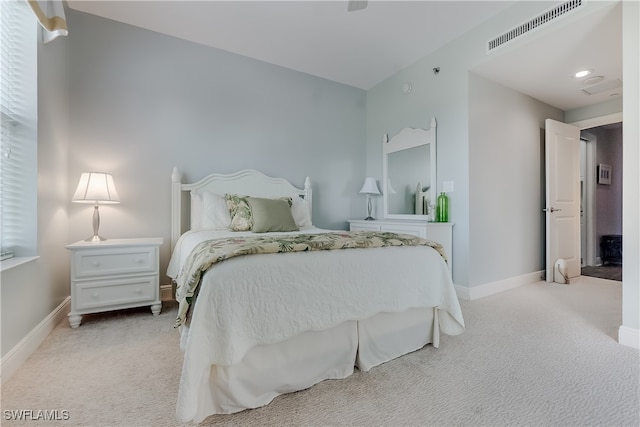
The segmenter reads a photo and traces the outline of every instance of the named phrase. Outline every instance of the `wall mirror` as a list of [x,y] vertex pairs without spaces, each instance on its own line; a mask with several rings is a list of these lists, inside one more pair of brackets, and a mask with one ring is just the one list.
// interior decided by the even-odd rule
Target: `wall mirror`
[[436,120],[432,118],[429,130],[406,128],[402,129],[397,135],[390,139],[385,134],[383,140],[383,191],[384,217],[398,219],[429,219],[430,209],[434,209],[437,195],[436,180]]

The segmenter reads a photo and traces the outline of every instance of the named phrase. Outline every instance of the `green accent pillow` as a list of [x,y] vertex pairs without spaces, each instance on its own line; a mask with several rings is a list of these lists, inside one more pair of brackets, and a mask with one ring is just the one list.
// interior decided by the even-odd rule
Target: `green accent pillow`
[[257,233],[270,232],[277,232],[298,231],[299,229],[294,220],[291,211],[291,198],[271,199],[248,197],[247,199],[250,209],[253,226],[252,231]]

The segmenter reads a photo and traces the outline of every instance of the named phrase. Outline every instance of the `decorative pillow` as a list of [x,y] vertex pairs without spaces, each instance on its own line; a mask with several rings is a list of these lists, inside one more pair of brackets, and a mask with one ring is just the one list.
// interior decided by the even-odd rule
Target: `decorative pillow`
[[270,232],[278,232],[295,231],[299,230],[292,215],[291,204],[291,198],[270,199],[249,197],[248,196],[247,200],[250,207],[252,220],[253,224],[252,231],[257,233]]
[[252,227],[251,208],[250,208],[247,200],[249,196],[240,196],[236,194],[225,194],[226,203],[230,216],[230,222],[229,229],[233,231],[250,231]]
[[299,197],[295,197],[292,202],[291,211],[293,217],[296,224],[299,228],[310,227],[312,226],[311,216],[309,207],[309,203],[305,200]]
[[207,229],[228,229],[231,222],[231,218],[225,198],[209,192],[204,192],[201,197],[202,203],[202,212],[201,227]]

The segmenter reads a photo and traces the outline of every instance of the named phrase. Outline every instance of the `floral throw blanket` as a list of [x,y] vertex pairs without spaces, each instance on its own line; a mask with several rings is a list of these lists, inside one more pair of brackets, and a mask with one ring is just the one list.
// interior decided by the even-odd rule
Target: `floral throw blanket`
[[395,246],[430,246],[436,250],[447,263],[446,255],[443,248],[439,243],[409,235],[387,232],[360,231],[308,234],[251,236],[244,236],[214,239],[201,242],[193,250],[188,257],[177,278],[176,298],[179,303],[178,315],[174,327],[179,327],[185,323],[189,309],[196,295],[202,276],[209,268],[222,261],[235,257],[246,255],[345,249],[377,248]]

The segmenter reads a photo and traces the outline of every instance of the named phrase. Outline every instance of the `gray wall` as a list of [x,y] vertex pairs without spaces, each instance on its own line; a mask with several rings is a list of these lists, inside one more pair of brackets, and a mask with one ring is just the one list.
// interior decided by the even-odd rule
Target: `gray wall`
[[[371,89],[367,92],[367,175],[382,180],[382,136],[387,133],[391,138],[405,127],[429,129],[432,116],[437,120],[437,151],[436,155],[437,171],[436,187],[440,192],[443,180],[454,181],[454,192],[449,194],[450,221],[455,222],[453,233],[453,277],[456,284],[466,285],[468,281],[468,152],[466,147],[468,138],[467,121],[467,87],[464,55],[449,55],[443,50],[419,61],[414,65],[400,72]],[[411,82],[413,87],[409,95],[402,95],[401,88],[404,82]],[[441,66],[441,72],[437,75],[432,74],[432,67]],[[379,198],[377,212],[383,212],[381,198]],[[465,47],[450,47],[453,52],[460,48],[464,53]]]
[[[471,206],[470,172],[474,167],[475,160],[470,155],[470,148],[474,143],[475,135],[469,130],[470,114],[478,114],[470,99],[470,72],[477,65],[487,60],[485,44],[500,29],[507,29],[544,10],[549,4],[534,2],[523,2],[511,8],[386,80],[370,90],[367,95],[367,175],[381,177],[381,137],[384,132],[393,135],[405,126],[428,128],[430,116],[437,119],[437,187],[439,192],[444,181],[453,181],[455,192],[449,194],[450,202],[450,221],[455,223],[453,231],[453,280],[458,286],[469,287],[505,278],[504,266],[497,257],[484,267],[488,273],[472,277],[472,260],[500,245],[501,240],[494,240],[490,246],[472,252],[470,241],[470,220],[476,209],[485,210],[484,201],[478,206]],[[513,222],[512,227],[539,227],[538,220],[532,222],[528,216]],[[412,82],[413,90],[407,97],[400,90],[404,82]],[[512,269],[507,273],[518,275],[532,272],[532,266],[528,265],[519,271]],[[497,192],[503,191],[504,182],[497,185],[491,190]],[[492,123],[499,124],[501,118],[497,114],[492,117]],[[538,254],[540,250],[537,242],[532,242],[533,251]],[[515,204],[526,199],[524,195],[516,196]],[[434,67],[439,67],[441,71],[437,75],[432,72]],[[501,235],[501,229],[494,229],[495,236]],[[523,165],[513,164],[514,169]]]
[[471,73],[469,79],[469,158],[474,160],[469,164],[470,202],[471,207],[469,244],[472,257],[470,261],[470,287],[545,269],[545,225],[543,212],[545,193],[544,182],[544,137],[545,119],[563,120],[563,112],[532,98]]
[[[541,187],[540,164],[518,156],[505,162],[504,148],[511,152],[518,129],[506,129],[502,115],[508,113],[510,118],[521,124],[525,121],[529,134],[528,152],[536,158],[540,157],[539,145],[540,135],[534,132],[544,127],[541,121],[544,115],[562,120],[562,112],[513,93],[499,89],[499,85],[491,87],[470,74],[476,66],[488,60],[484,44],[499,29],[508,29],[545,10],[548,4],[537,2],[523,2],[509,9],[371,89],[367,95],[367,174],[381,177],[381,135],[386,132],[393,134],[404,126],[427,127],[429,116],[435,116],[438,122],[438,189],[446,179],[454,181],[456,191],[451,194],[451,220],[455,222],[453,249],[454,264],[453,278],[457,285],[471,287],[531,273],[541,269],[540,261],[543,252],[542,219],[535,213],[541,200],[536,192]],[[615,100],[600,106],[573,111],[570,122],[620,110],[620,100]],[[497,139],[491,151],[504,163],[494,170],[486,168],[487,160],[479,148],[489,146],[491,137]],[[505,222],[497,220],[495,210],[510,209],[517,205],[518,214]],[[404,82],[411,82],[414,90],[407,96],[402,95],[400,88]],[[590,13],[607,4],[589,3],[581,13]],[[515,41],[508,49],[526,48],[526,41]],[[499,181],[496,170],[505,169],[505,179]],[[485,216],[491,226],[487,227],[478,216]],[[506,206],[503,199],[506,193],[512,197]],[[631,93],[624,98],[637,99],[637,93]],[[432,67],[441,67],[438,75],[433,74]],[[480,124],[480,116],[490,121],[485,125]],[[519,230],[510,238],[505,228],[511,231]],[[519,176],[518,171],[524,171],[529,179]],[[538,31],[553,32],[553,26]],[[516,242],[516,238],[533,240],[527,242]],[[476,133],[480,125],[485,135]],[[578,12],[569,19],[580,19]],[[490,189],[479,189],[494,182]]]
[[623,99],[618,97],[601,103],[584,107],[566,111],[565,114],[565,123],[572,123],[584,120],[596,118],[622,112],[623,108]]
[[[482,253],[490,252],[504,243],[502,228],[489,229],[496,238],[487,246],[470,241],[477,225],[471,218],[478,211],[488,211],[492,208],[471,194],[470,171],[482,168],[470,154],[475,142],[475,135],[469,130],[474,112],[468,72],[486,59],[484,43],[500,29],[508,29],[545,10],[549,5],[541,2],[520,2],[514,6],[411,66],[402,70],[369,91],[367,95],[367,175],[381,177],[381,135],[388,132],[391,136],[403,127],[428,127],[428,117],[435,116],[438,121],[438,189],[446,179],[455,182],[455,192],[451,194],[451,220],[455,222],[453,245],[454,267],[453,276],[455,284],[468,287],[499,280],[507,275],[516,276],[531,273],[533,266],[520,261],[517,268],[506,267],[499,257],[489,257],[490,265],[484,266],[476,277],[474,270],[475,260],[484,258]],[[620,332],[626,331],[627,341],[636,339],[640,323],[640,245],[638,189],[638,172],[640,131],[638,127],[639,108],[638,83],[639,68],[638,61],[640,8],[637,2],[623,2],[623,74],[625,78],[623,93],[624,127],[623,131],[624,161],[624,184],[623,229],[624,238],[623,325]],[[599,106],[571,111],[564,117],[568,123],[620,111],[620,100],[614,100]],[[604,2],[586,3],[583,11],[574,15],[569,19],[579,19],[580,13],[590,14],[594,9],[609,6]],[[530,203],[530,195],[523,193],[514,193],[510,206]],[[539,227],[539,222],[527,216],[509,227]],[[403,96],[400,89],[404,82],[412,82],[413,90],[409,96]],[[492,191],[509,191],[508,184],[503,182]],[[530,242],[535,251],[542,251],[541,240]],[[527,48],[524,44],[516,41],[509,49]],[[512,166],[530,168],[529,164],[519,162]],[[440,67],[441,71],[437,76],[432,73],[432,67]],[[553,31],[552,27],[539,29],[539,33]],[[501,122],[499,117],[494,117],[496,125]]]
[[[70,76],[70,129],[69,192],[73,190],[82,171],[98,170],[112,172],[122,203],[101,208],[101,233],[106,237],[160,236],[166,239],[161,251],[161,269],[165,269],[169,255],[170,225],[170,176],[174,166],[180,167],[185,182],[194,182],[213,172],[225,173],[244,168],[256,169],[268,175],[284,177],[303,188],[306,175],[311,177],[314,193],[314,223],[321,228],[344,229],[347,219],[364,215],[365,203],[357,197],[365,175],[364,143],[365,135],[365,91],[230,53],[75,11],[69,10]],[[70,242],[91,235],[91,208],[86,205],[70,205]]]

